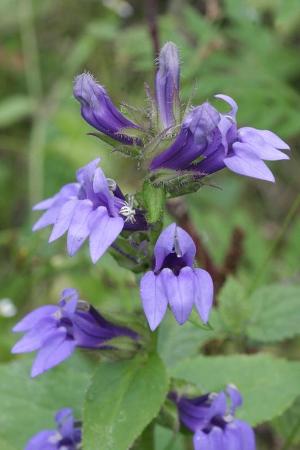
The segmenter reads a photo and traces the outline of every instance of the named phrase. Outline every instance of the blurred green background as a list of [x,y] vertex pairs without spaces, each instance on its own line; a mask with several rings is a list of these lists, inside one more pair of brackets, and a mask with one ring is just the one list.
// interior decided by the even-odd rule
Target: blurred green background
[[[18,0],[0,0],[0,129],[0,193],[0,360],[11,360],[10,348],[15,338],[9,331],[19,315],[42,303],[56,301],[60,290],[67,286],[78,287],[83,297],[110,312],[121,307],[130,311],[140,305],[133,274],[119,267],[108,254],[95,267],[90,264],[86,246],[73,258],[66,257],[64,240],[47,245],[48,230],[32,235],[31,228],[37,216],[30,212],[34,203],[56,192],[62,184],[73,180],[76,169],[100,155],[106,175],[117,179],[125,192],[133,192],[139,187],[135,165],[87,134],[91,129],[81,118],[78,104],[72,96],[72,80],[84,70],[90,70],[107,89],[115,102],[139,106],[145,106],[144,81],[153,87],[154,55],[148,24],[146,2],[118,0]],[[296,207],[299,193],[300,97],[300,0],[160,0],[158,4],[158,27],[160,44],[172,39],[181,51],[182,71],[182,99],[187,101],[194,92],[193,103],[198,104],[221,92],[231,96],[239,103],[238,124],[270,129],[277,133],[292,146],[292,160],[270,164],[277,180],[275,185],[240,177],[231,173],[216,174],[212,181],[223,190],[206,187],[188,198],[191,215],[205,244],[218,265],[224,259],[233,229],[238,226],[245,233],[244,248],[237,275],[242,285],[275,283],[300,284],[300,218]],[[295,336],[274,347],[269,345],[262,348],[293,360],[299,356],[300,340]],[[272,449],[281,448],[282,436],[279,425],[276,432],[261,429],[262,442],[272,442]],[[231,352],[231,346],[222,349]]]

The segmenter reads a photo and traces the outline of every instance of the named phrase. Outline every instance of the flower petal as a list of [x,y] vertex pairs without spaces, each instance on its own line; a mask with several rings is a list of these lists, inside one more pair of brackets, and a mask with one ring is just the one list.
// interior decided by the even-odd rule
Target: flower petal
[[275,148],[283,150],[290,150],[289,145],[285,142],[278,136],[274,133],[268,130],[262,130],[250,127],[243,127],[239,129],[238,133],[242,140],[246,142],[253,143],[259,143],[258,138],[259,137],[266,143]]
[[174,245],[174,240],[176,228],[176,224],[172,222],[172,224],[165,228],[159,237],[154,248],[155,262],[155,271],[159,271],[163,264],[165,258],[173,251]]
[[202,269],[196,268],[198,269],[194,269],[195,285],[195,305],[198,312],[203,322],[206,323],[208,322],[210,311],[212,307],[213,301],[213,292],[214,290],[212,278],[208,272]]
[[12,331],[15,332],[25,332],[31,329],[36,326],[38,322],[46,317],[50,316],[54,314],[58,311],[59,308],[55,305],[46,305],[38,308],[28,314],[20,321],[15,325]]
[[73,214],[67,237],[67,245],[68,253],[71,257],[77,252],[82,245],[89,234],[90,230],[88,224],[90,215],[92,211],[92,202],[89,200],[80,200],[77,204]]
[[[57,431],[55,430],[44,430],[38,433],[28,441],[24,450],[55,450],[57,449],[57,445],[55,442],[55,438],[57,435]],[[53,441],[53,443],[50,442]]]
[[112,193],[111,193],[109,189],[107,180],[101,168],[97,168],[95,171],[93,182],[93,186],[94,192],[98,194],[98,197],[106,208],[107,208],[110,214],[110,215],[115,216],[118,214],[114,205],[114,197]]
[[74,423],[73,412],[71,408],[63,408],[57,412],[55,416],[55,420],[57,423],[59,431],[62,437],[69,439],[72,437],[74,430]]
[[59,238],[67,231],[70,226],[76,206],[81,201],[77,199],[73,199],[68,201],[61,207],[60,211],[49,238],[49,243],[50,243]]
[[266,143],[262,143],[261,145],[245,142],[239,143],[241,142],[237,142],[233,144],[233,149],[236,154],[237,150],[241,152],[241,154],[246,151],[255,155],[260,158],[264,160],[274,161],[281,160],[287,160],[290,158],[287,154],[280,151]]
[[241,152],[238,152],[232,156],[225,158],[224,161],[225,165],[231,170],[241,175],[247,176],[267,181],[274,182],[275,180],[273,175],[269,168],[265,164],[262,160],[255,155],[245,151]]
[[228,384],[226,388],[226,392],[229,396],[231,401],[231,406],[230,411],[231,409],[231,414],[234,415],[237,408],[241,406],[243,403],[243,399],[241,394],[236,386],[232,384]]
[[161,274],[156,276],[153,271],[148,271],[142,278],[140,284],[140,293],[142,301],[144,311],[151,329],[153,331],[155,330],[162,320],[166,312],[168,303],[164,288]]
[[53,225],[56,221],[60,212],[62,205],[56,205],[58,206],[53,206],[44,213],[43,214],[34,225],[32,229],[33,232],[37,231],[50,225]]
[[253,430],[246,422],[236,419],[234,422],[236,426],[237,426],[239,430],[240,442],[240,448],[243,450],[255,450],[256,448],[255,439],[255,435]]
[[43,344],[43,342],[47,339],[49,335],[55,333],[57,325],[56,319],[51,317],[47,317],[40,320],[36,325],[36,326],[26,333],[12,348],[11,352],[15,354],[20,353],[25,353],[35,351],[40,348]]
[[224,94],[218,94],[213,96],[216,97],[214,98],[220,99],[224,101],[231,106],[231,110],[229,113],[229,115],[233,116],[235,119],[236,114],[238,110],[238,106],[236,102],[229,96]]
[[172,311],[178,323],[181,325],[187,320],[192,310],[194,302],[194,277],[193,270],[189,267],[184,267],[177,276],[169,269],[163,269],[160,275],[162,278],[168,301]]
[[90,252],[91,258],[93,263],[96,263],[121,232],[124,226],[124,220],[120,216],[114,217],[110,217],[106,208],[102,206],[98,207],[93,213],[90,223]]
[[55,201],[56,197],[56,194],[55,196],[45,199],[33,206],[35,207],[31,208],[35,211],[38,210],[44,210],[48,209],[52,206]]
[[157,241],[154,249],[155,259],[155,270],[156,272],[160,270],[166,257],[171,253],[175,251],[176,255],[184,258],[187,265],[192,266],[193,264],[196,251],[195,245],[192,239],[188,233],[174,223],[165,228],[165,229],[160,235]]
[[221,449],[211,447],[210,438],[209,440],[209,435],[200,430],[199,430],[194,434],[193,438],[194,450],[225,450],[220,448]]
[[66,339],[66,335],[67,333],[65,329],[58,329],[55,335],[49,337],[42,347],[39,351],[34,361],[31,372],[31,376],[35,377],[55,366],[59,364],[66,359],[69,358],[75,349],[76,343],[74,340]]
[[241,448],[240,432],[234,421],[226,426],[223,437],[224,443],[224,450],[244,450],[243,446]]
[[162,48],[159,55],[159,70],[157,71],[155,83],[156,87],[156,96],[160,118],[165,129],[170,127],[175,123],[174,114],[174,103],[178,100],[180,76],[180,66],[178,50],[175,44],[171,42],[167,42]]

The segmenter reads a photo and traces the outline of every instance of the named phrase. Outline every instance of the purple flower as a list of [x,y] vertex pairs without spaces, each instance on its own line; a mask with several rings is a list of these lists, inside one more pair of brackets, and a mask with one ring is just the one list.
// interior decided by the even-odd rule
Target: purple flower
[[171,42],[167,42],[160,51],[159,60],[159,68],[156,75],[155,86],[156,84],[156,98],[161,121],[164,128],[170,128],[175,124],[174,111],[174,107],[179,101],[180,66],[178,51],[177,47]]
[[207,146],[212,139],[211,135],[217,127],[220,120],[220,113],[207,102],[202,105],[195,108],[187,115],[177,136],[173,144],[166,150],[154,158],[150,166],[151,171],[164,167],[176,170],[188,168],[193,161],[205,153]]
[[163,318],[169,305],[178,323],[183,324],[188,319],[194,304],[203,322],[207,323],[213,300],[213,283],[210,274],[203,269],[193,268],[196,250],[195,244],[189,235],[182,228],[178,227],[173,223],[166,228],[161,234],[157,241],[154,249],[155,261],[153,270],[148,272],[142,277],[140,285],[140,291],[144,310],[151,330],[155,330]]
[[111,100],[103,86],[99,85],[91,74],[87,73],[83,73],[75,78],[73,93],[75,97],[81,104],[81,115],[90,125],[101,132],[126,145],[135,144],[140,144],[138,140],[123,133],[123,129],[130,128],[139,128],[139,126],[134,123],[121,114],[121,113],[115,106]]
[[250,426],[245,422],[235,418],[235,412],[238,407],[242,405],[242,397],[237,388],[233,385],[229,385],[225,392],[208,394],[194,398],[181,397],[174,393],[170,393],[170,399],[176,403],[178,410],[181,423],[194,433],[194,450],[202,450],[206,449],[213,450],[254,450],[256,449],[254,432]]
[[62,292],[58,306],[54,305],[46,305],[38,308],[27,315],[13,328],[13,332],[24,332],[25,334],[15,345],[12,350],[12,353],[24,353],[36,351],[38,352],[32,367],[31,376],[34,377],[59,364],[70,356],[74,351],[76,347],[91,349],[100,349],[107,348],[106,342],[114,337],[123,336],[127,336],[135,339],[139,336],[129,329],[114,325],[102,317],[99,312],[86,302],[79,300],[78,292],[74,289],[65,289]]
[[148,227],[144,217],[140,211],[133,208],[133,203],[127,202],[121,191],[114,181],[107,179],[98,164],[101,159],[96,159],[77,171],[77,183],[71,183],[66,185],[54,196],[35,205],[34,210],[47,210],[33,226],[33,231],[39,230],[49,225],[54,225],[49,240],[51,242],[59,238],[67,231],[67,246],[68,254],[72,256],[77,252],[87,238],[89,237],[91,259],[95,264],[123,230],[144,230]]
[[56,413],[55,418],[57,428],[53,430],[43,430],[30,439],[25,448],[25,450],[78,450],[81,446],[82,436],[81,427],[81,423],[74,420],[72,408],[63,408]]
[[237,128],[236,115],[238,107],[234,100],[228,96],[220,94],[215,97],[225,101],[232,107],[228,114],[221,114],[207,102],[199,107],[195,108],[186,116],[178,135],[172,145],[159,155],[154,158],[150,166],[151,171],[163,167],[178,170],[192,170],[200,172],[203,176],[213,173],[226,167],[238,174],[273,182],[275,181],[272,173],[263,160],[269,161],[289,159],[288,155],[279,150],[289,150],[289,146],[275,134],[267,130],[260,130],[248,127]]

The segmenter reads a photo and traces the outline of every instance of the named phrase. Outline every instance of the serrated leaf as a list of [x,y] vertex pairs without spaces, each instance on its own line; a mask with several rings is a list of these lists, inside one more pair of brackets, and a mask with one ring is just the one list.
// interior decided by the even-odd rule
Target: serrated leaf
[[287,361],[283,359],[278,359],[266,354],[250,355],[236,355],[209,357],[201,356],[183,361],[170,371],[173,376],[195,384],[203,392],[220,391],[229,383],[235,384],[240,390],[244,398],[244,406],[238,410],[238,416],[253,425],[268,421],[282,414],[300,394],[299,378],[300,374],[300,363]]
[[163,187],[156,187],[149,181],[145,181],[143,188],[143,196],[144,202],[147,212],[147,219],[149,223],[154,223],[160,220],[163,214],[166,197],[165,191]]
[[156,354],[147,358],[139,356],[132,360],[100,364],[94,376],[86,397],[84,411],[83,447],[92,450],[127,450],[156,415],[165,399],[168,388],[168,380],[164,365]]
[[284,285],[276,285],[264,286],[253,293],[249,300],[252,312],[250,322],[247,327],[247,335],[252,339],[263,342],[277,342],[294,336],[300,334],[300,286]]
[[80,355],[75,355],[70,360],[35,379],[30,379],[31,358],[22,358],[21,360],[0,366],[0,396],[1,400],[0,421],[0,446],[2,438],[8,445],[0,448],[6,449],[21,449],[32,436],[43,429],[50,429],[55,426],[54,416],[57,411],[63,407],[70,407],[74,409],[75,417],[80,418],[85,389],[90,379],[91,367],[88,361]]

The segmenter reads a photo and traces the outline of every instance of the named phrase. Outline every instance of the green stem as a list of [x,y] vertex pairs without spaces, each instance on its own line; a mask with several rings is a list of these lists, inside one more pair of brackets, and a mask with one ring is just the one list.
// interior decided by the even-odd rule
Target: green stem
[[27,87],[28,93],[34,102],[36,107],[29,139],[28,150],[28,176],[29,182],[28,189],[29,205],[31,206],[43,197],[43,182],[44,178],[43,169],[43,149],[45,144],[46,134],[46,121],[38,109],[42,98],[42,83],[39,60],[39,53],[36,33],[34,23],[34,16],[32,0],[19,0],[19,24],[23,54],[25,66],[25,74],[27,82]]
[[251,284],[249,290],[250,294],[257,286],[261,280],[266,271],[268,267],[268,264],[278,246],[281,242],[285,235],[287,230],[295,216],[300,206],[300,194],[298,194],[291,206],[281,228],[276,238],[273,242],[268,251],[261,265],[257,271],[255,276]]

